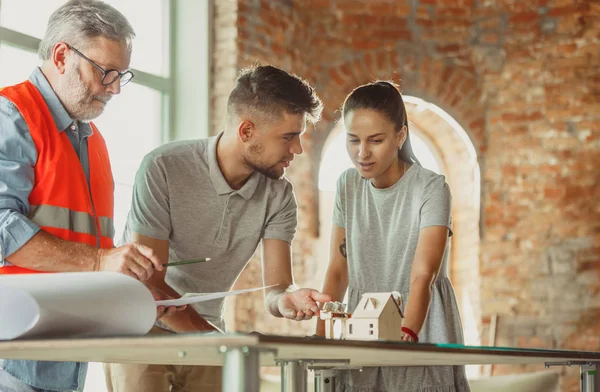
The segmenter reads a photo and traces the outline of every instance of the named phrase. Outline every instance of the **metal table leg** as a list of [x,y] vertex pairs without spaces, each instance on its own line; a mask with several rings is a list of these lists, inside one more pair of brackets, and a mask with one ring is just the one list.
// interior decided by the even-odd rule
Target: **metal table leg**
[[259,350],[246,347],[228,347],[222,346],[219,351],[224,354],[223,379],[222,392],[259,392],[260,385],[259,368]]
[[552,366],[580,366],[580,392],[600,392],[600,375],[598,371],[600,371],[599,363],[592,362],[572,361],[565,362],[547,362],[545,365],[546,369]]
[[[361,369],[361,367],[353,367],[349,366],[350,360],[340,359],[308,359],[310,358],[301,359],[297,358],[293,359],[276,358],[275,362],[281,366],[281,378],[282,392],[307,392],[308,386],[308,370],[315,370],[315,384],[317,383],[317,375],[327,374],[327,379],[319,378],[319,384],[323,380],[324,387],[329,387],[330,382],[333,386],[333,377],[335,369]],[[332,391],[335,389],[319,389],[315,386],[315,392],[323,391]],[[315,366],[315,364],[326,364],[328,365]],[[322,371],[327,373],[319,373]]]
[[583,392],[600,392],[600,375],[599,373],[600,369],[597,369],[597,363],[581,364],[580,367],[580,390]]
[[335,375],[334,370],[330,369],[324,369],[314,368],[314,378],[315,392],[335,392]]
[[302,360],[284,360],[280,362],[281,370],[282,392],[307,392],[307,372],[306,363]]

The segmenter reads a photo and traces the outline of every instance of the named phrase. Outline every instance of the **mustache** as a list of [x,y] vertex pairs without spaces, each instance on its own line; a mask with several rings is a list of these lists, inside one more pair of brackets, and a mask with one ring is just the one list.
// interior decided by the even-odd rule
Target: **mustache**
[[100,101],[104,103],[108,103],[112,98],[112,96],[92,96],[92,100],[96,100]]

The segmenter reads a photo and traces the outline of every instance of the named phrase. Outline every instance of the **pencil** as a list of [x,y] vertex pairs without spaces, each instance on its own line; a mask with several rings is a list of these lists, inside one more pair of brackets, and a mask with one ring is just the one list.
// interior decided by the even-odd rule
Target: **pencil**
[[209,261],[211,259],[209,258],[199,258],[201,259],[196,259],[181,261],[166,263],[161,266],[165,267],[174,266],[190,264],[196,263]]

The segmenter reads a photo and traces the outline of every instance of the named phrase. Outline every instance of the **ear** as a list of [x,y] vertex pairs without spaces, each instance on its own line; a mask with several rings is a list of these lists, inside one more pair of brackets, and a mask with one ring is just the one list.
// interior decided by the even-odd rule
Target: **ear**
[[58,42],[54,47],[52,53],[51,59],[55,67],[60,74],[64,74],[66,70],[66,63],[67,59],[71,53],[70,52],[68,46],[62,42]]
[[406,126],[405,127],[404,125],[398,134],[398,149],[401,149],[406,141],[407,135],[408,130]]
[[255,133],[256,131],[254,123],[248,120],[244,120],[239,123],[237,131],[239,139],[244,143],[248,142],[252,137]]

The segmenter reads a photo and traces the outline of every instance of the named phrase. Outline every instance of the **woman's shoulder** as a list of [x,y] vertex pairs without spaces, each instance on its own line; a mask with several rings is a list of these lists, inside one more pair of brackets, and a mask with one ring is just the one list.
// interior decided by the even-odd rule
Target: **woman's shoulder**
[[347,186],[353,187],[365,179],[363,179],[357,169],[353,167],[347,169],[339,176],[338,181],[338,186],[342,186],[346,187]]
[[413,180],[418,183],[424,188],[431,187],[442,187],[447,185],[446,180],[444,175],[440,174],[416,164],[411,168],[415,170],[415,175],[413,176]]

